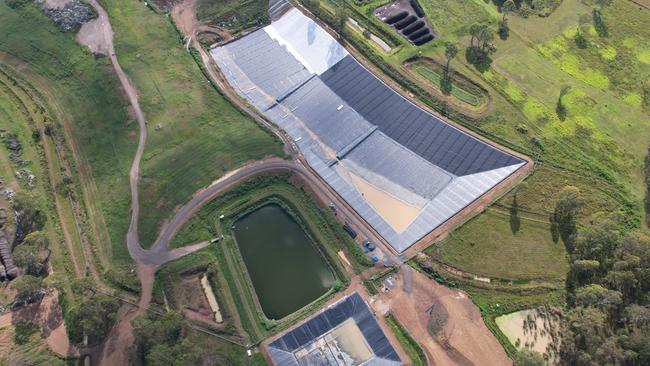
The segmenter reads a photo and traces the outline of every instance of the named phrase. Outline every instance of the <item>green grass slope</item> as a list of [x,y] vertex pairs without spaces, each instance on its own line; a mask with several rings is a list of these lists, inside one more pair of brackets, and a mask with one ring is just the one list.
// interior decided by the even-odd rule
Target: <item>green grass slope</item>
[[148,139],[142,162],[141,180],[139,188],[141,209],[140,214],[140,238],[142,246],[149,246],[154,242],[163,221],[171,216],[174,207],[186,202],[196,190],[208,184],[223,174],[247,161],[259,159],[269,155],[282,155],[282,146],[280,142],[258,126],[215,91],[202,74],[166,15],[157,14],[139,2],[123,0],[102,2],[109,14],[115,34],[115,46],[120,63],[139,91],[139,100],[148,124]]
[[111,74],[110,64],[106,58],[96,58],[75,42],[73,35],[60,33],[50,20],[44,16],[36,5],[28,4],[18,9],[9,9],[4,1],[0,2],[0,51],[24,61],[23,67],[30,68],[43,78],[57,93],[50,95],[61,108],[62,112],[72,125],[72,133],[79,150],[82,161],[90,165],[97,187],[97,195],[93,198],[98,204],[110,233],[110,238],[114,245],[113,254],[115,259],[129,259],[123,242],[129,221],[128,170],[131,157],[135,150],[135,124],[128,118],[126,101],[119,95],[117,79]]

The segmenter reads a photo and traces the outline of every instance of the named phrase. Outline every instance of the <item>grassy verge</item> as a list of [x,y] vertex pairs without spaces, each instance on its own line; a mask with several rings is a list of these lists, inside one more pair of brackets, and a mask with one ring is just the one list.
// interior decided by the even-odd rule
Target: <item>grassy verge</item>
[[141,181],[139,186],[141,207],[140,224],[140,241],[147,248],[154,242],[163,220],[168,218],[174,207],[187,201],[196,190],[207,185],[226,172],[248,161],[262,158],[268,155],[282,155],[282,146],[279,140],[258,126],[213,89],[204,77],[166,15],[155,12],[137,2],[121,0],[101,3],[109,13],[115,34],[115,44],[120,63],[139,91],[139,101],[148,121],[148,139],[142,161]]
[[[47,217],[47,222],[44,230],[50,241],[52,254],[49,259],[52,267],[64,274],[73,274],[72,257],[79,263],[83,263],[83,257],[78,239],[73,241],[73,252],[69,252],[63,239],[62,230],[54,201],[54,196],[59,194],[52,185],[50,178],[50,171],[46,154],[52,154],[41,141],[35,141],[32,135],[43,123],[43,115],[39,113],[35,101],[29,98],[6,72],[3,68],[0,72],[0,119],[6,132],[2,132],[0,152],[2,162],[0,170],[0,174],[4,185],[16,192],[29,192],[37,201],[46,202],[45,212]],[[10,151],[7,147],[10,136],[14,136],[21,146],[19,160],[10,161]],[[3,206],[6,212],[12,212],[9,203],[3,198]],[[74,221],[66,214],[63,218],[67,222],[63,223],[69,226]],[[33,184],[29,182],[28,174],[34,174]],[[14,215],[10,215],[10,224],[13,225]],[[20,174],[20,178],[16,175],[16,171]],[[67,210],[62,211],[69,214]]]
[[402,348],[410,358],[413,366],[422,366],[426,365],[427,360],[423,350],[420,346],[411,336],[408,332],[392,315],[388,315],[385,319],[398,340]]

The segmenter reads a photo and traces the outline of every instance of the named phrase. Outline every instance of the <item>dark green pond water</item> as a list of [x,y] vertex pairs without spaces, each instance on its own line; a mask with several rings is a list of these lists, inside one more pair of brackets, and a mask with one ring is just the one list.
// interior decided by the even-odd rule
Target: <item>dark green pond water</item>
[[278,204],[268,204],[235,221],[233,232],[262,308],[266,316],[271,319],[281,319],[323,295],[334,284],[334,277],[328,265],[320,255],[314,244],[293,218]]

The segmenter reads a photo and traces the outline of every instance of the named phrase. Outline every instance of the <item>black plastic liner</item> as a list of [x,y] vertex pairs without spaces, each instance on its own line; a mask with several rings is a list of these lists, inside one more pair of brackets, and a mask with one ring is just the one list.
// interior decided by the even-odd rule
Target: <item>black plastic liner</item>
[[425,25],[424,21],[420,20],[414,23],[402,30],[402,34],[405,36],[407,36],[412,33],[421,28],[425,26]]
[[391,25],[407,17],[409,13],[405,11],[403,11],[386,19],[385,22],[386,23]]
[[406,27],[414,22],[419,18],[415,17],[417,16],[411,15],[406,18],[394,24],[394,27],[399,30],[400,30]]
[[408,36],[409,40],[413,41],[427,34],[429,34],[429,30],[425,28],[415,32]]
[[434,38],[433,35],[429,34],[427,35],[422,37],[412,42],[417,46],[419,46],[426,43],[430,41]]

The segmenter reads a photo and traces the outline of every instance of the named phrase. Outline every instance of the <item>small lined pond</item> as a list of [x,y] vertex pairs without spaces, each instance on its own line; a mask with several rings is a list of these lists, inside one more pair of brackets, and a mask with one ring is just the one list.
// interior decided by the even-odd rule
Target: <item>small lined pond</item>
[[270,203],[242,217],[235,222],[233,232],[262,309],[267,318],[280,319],[296,311],[326,293],[333,284],[335,279],[326,261],[320,254],[316,246],[290,214],[278,204]]

